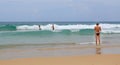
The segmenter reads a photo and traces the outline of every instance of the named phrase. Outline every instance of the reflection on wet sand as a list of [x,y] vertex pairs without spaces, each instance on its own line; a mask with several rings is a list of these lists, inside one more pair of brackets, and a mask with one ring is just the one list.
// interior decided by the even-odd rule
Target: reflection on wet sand
[[100,47],[96,47],[96,54],[100,55],[101,53],[101,48]]

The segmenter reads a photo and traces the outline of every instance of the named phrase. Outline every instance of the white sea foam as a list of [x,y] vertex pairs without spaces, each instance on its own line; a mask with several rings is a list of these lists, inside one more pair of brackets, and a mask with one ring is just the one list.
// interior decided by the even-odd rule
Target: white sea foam
[[78,44],[97,44],[94,42],[82,42],[80,43],[75,43]]
[[[73,25],[69,24],[71,25],[60,25],[54,24],[55,30],[57,30],[58,33],[58,30],[71,30],[71,32],[76,32],[83,29],[94,29],[94,27],[95,25],[79,24]],[[102,28],[102,33],[120,33],[120,24],[100,24],[100,25]],[[39,25],[31,25],[33,26],[27,25],[23,25],[15,27],[18,29],[16,30],[39,30]],[[52,30],[52,24],[47,24],[49,25],[42,25],[40,26],[42,30]]]
[[17,30],[38,30],[39,29],[38,25],[28,26],[30,25],[20,25],[22,26],[17,26]]
[[[58,25],[56,24],[54,25],[55,29],[59,30],[70,29],[68,30],[75,29],[77,30],[78,29],[91,29],[95,26],[93,25],[84,25],[80,24],[74,25]],[[22,26],[17,26],[17,30],[38,30],[39,29],[39,25],[31,25],[33,26],[25,25],[20,25]],[[44,30],[52,30],[52,25],[50,24],[46,25],[41,25],[41,29]]]

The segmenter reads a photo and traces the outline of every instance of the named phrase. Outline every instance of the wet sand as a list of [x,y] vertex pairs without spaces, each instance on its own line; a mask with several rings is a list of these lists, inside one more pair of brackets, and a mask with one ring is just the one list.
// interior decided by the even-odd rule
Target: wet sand
[[[27,52],[28,50],[29,49],[25,50],[11,50],[13,51],[9,50],[3,52],[8,53],[8,55],[6,54],[0,56],[0,58],[4,57],[5,58],[14,56],[13,57],[13,58],[4,59],[0,59],[0,65],[120,65],[120,45],[106,45],[96,46],[92,45],[88,46],[90,45],[85,46],[87,45],[79,46],[73,46],[72,44],[72,46],[61,48],[56,47],[54,48],[37,48],[36,47],[37,51],[33,49],[33,52],[30,48],[29,51],[30,52]],[[11,54],[14,52],[16,54]],[[33,55],[30,54],[34,53],[33,54]],[[12,53],[9,53],[10,52]],[[43,55],[40,55],[41,54]],[[20,57],[17,57],[18,56]],[[16,57],[18,58],[15,58]]]

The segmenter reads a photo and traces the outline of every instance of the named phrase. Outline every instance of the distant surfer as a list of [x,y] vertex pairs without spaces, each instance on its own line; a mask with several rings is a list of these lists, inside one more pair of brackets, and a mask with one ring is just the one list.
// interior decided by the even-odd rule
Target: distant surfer
[[41,30],[41,26],[39,24],[38,27],[39,25],[39,30]]
[[99,44],[100,46],[100,38],[101,26],[100,28],[99,23],[96,23],[96,26],[94,28],[96,41],[96,45],[98,45]]
[[56,29],[54,28],[54,24],[52,24],[52,30]]

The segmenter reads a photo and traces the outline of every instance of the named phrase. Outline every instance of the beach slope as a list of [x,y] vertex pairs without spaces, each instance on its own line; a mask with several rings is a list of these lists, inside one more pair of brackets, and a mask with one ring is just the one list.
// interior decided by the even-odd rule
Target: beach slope
[[0,60],[0,65],[120,65],[120,54],[104,54],[100,55],[89,55],[75,56],[61,56],[57,57],[59,56],[55,57],[45,57],[31,58],[22,58],[16,59],[4,60]]

